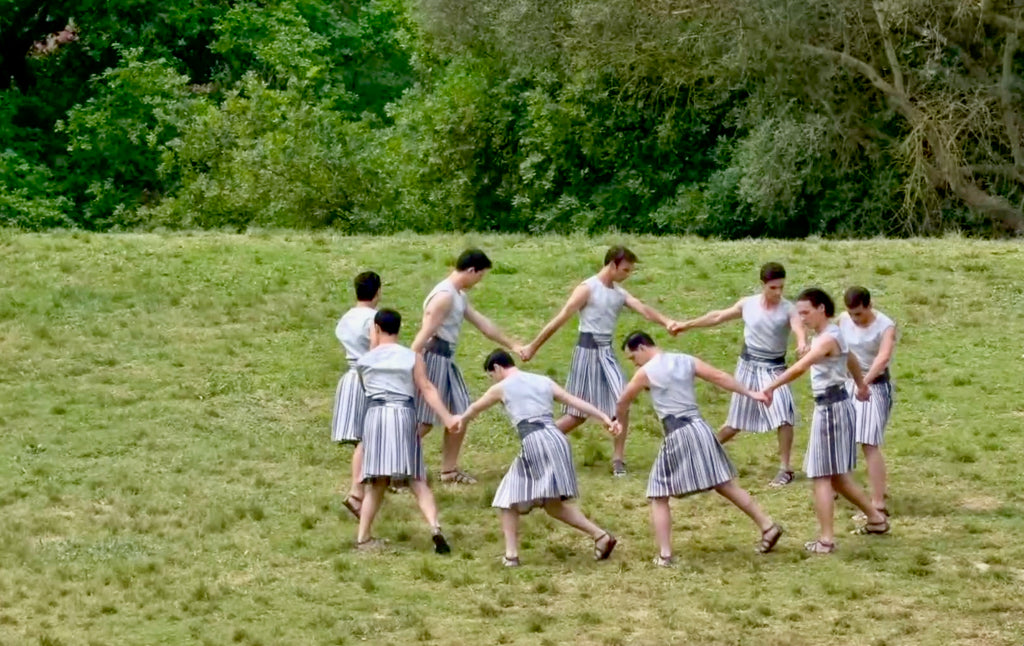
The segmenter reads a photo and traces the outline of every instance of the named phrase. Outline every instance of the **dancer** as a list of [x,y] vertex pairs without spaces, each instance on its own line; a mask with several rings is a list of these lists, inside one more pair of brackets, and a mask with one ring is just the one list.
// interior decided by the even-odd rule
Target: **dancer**
[[[895,346],[897,329],[892,319],[873,308],[870,293],[865,287],[855,286],[845,291],[844,298],[847,311],[839,316],[838,326],[859,366],[870,389],[870,401],[854,401],[856,420],[855,439],[862,449],[866,463],[872,506],[889,516],[886,504],[886,469],[881,449],[893,404],[893,390],[889,368]],[[854,395],[854,385],[849,381],[848,390]],[[863,514],[858,514],[854,520],[866,520]]]
[[850,473],[856,467],[855,414],[846,385],[848,373],[854,380],[857,398],[867,402],[870,395],[857,362],[849,350],[847,339],[831,319],[834,314],[834,303],[827,293],[817,288],[808,288],[798,296],[796,306],[802,322],[816,335],[808,352],[790,368],[771,382],[764,391],[767,396],[810,370],[815,404],[809,441],[804,463],[805,472],[813,481],[814,506],[820,527],[819,538],[804,545],[807,550],[819,554],[831,553],[835,550],[833,519],[834,492],[840,494],[866,514],[867,522],[854,533],[883,534],[891,529],[886,515],[872,506],[868,497],[853,480]]
[[508,416],[517,429],[522,443],[522,452],[514,461],[498,487],[492,506],[501,509],[502,526],[505,537],[505,553],[503,564],[508,567],[519,567],[519,515],[528,513],[535,507],[542,507],[552,517],[592,537],[594,541],[594,555],[597,560],[607,559],[616,545],[616,538],[587,518],[570,500],[578,496],[577,481],[570,446],[563,432],[556,427],[553,420],[552,399],[567,404],[600,421],[611,434],[621,433],[621,427],[598,409],[584,401],[570,395],[546,376],[520,371],[509,353],[499,349],[492,352],[484,362],[484,369],[495,384],[462,415],[459,421],[459,432],[463,432],[470,421],[493,405],[502,402]]
[[[477,285],[485,276],[492,266],[490,259],[480,249],[470,249],[463,252],[457,260],[455,268],[447,278],[434,287],[425,298],[422,325],[410,348],[423,356],[428,377],[439,393],[446,407],[457,415],[469,406],[470,398],[461,372],[453,360],[463,321],[467,320],[476,327],[488,338],[517,353],[521,353],[521,347],[508,337],[492,322],[469,304],[465,291]],[[473,485],[477,479],[458,468],[458,459],[464,435],[445,431],[442,443],[441,482]],[[417,417],[420,424],[420,436],[426,435],[437,421],[429,405],[421,398],[417,398]]]
[[[604,265],[600,271],[577,286],[562,309],[523,350],[522,358],[528,362],[550,337],[570,319],[574,313],[579,312],[579,339],[573,351],[566,390],[570,394],[590,403],[607,415],[614,416],[615,406],[624,386],[625,376],[611,346],[611,342],[620,310],[624,306],[669,329],[677,323],[628,293],[618,284],[630,277],[638,257],[624,246],[614,246],[605,254]],[[616,476],[623,476],[627,474],[624,452],[628,427],[623,424],[621,433],[613,438],[612,473]],[[578,408],[566,405],[563,416],[555,423],[563,432],[568,433],[585,421],[586,414]]]
[[653,563],[665,567],[673,565],[669,497],[681,497],[713,489],[750,517],[761,531],[761,538],[756,550],[765,554],[773,549],[784,531],[765,514],[749,494],[736,483],[736,471],[713,431],[701,416],[696,402],[694,378],[700,378],[724,389],[766,404],[770,403],[770,396],[752,391],[728,374],[686,354],[662,352],[648,334],[638,331],[630,334],[623,343],[623,350],[638,369],[620,397],[617,406],[617,419],[625,425],[631,404],[643,389],[649,389],[654,409],[662,421],[665,437],[650,474],[646,495],[651,502],[651,517],[659,552]]
[[[785,358],[791,329],[796,336],[798,355],[803,355],[807,348],[805,332],[791,302],[783,298],[786,273],[782,265],[772,262],[761,267],[762,294],[739,299],[731,308],[710,312],[700,317],[677,324],[670,331],[673,335],[693,329],[715,326],[728,321],[742,318],[744,323],[744,344],[735,372],[735,378],[745,386],[755,391],[763,389],[770,381],[785,370]],[[780,462],[779,470],[768,485],[774,487],[789,485],[795,478],[791,463],[795,409],[791,390],[787,387],[776,392],[771,405],[767,406],[741,395],[733,394],[725,423],[719,431],[718,438],[724,445],[742,430],[759,433],[777,430]]]
[[355,306],[347,311],[336,324],[335,334],[345,350],[348,369],[340,379],[336,391],[332,421],[332,442],[355,444],[351,465],[351,481],[348,494],[343,504],[357,519],[363,496],[363,486],[361,480],[363,450],[362,441],[365,406],[365,396],[355,364],[370,348],[370,336],[377,305],[380,297],[381,279],[374,271],[359,273],[354,280],[357,301]]
[[383,546],[383,541],[371,538],[371,528],[389,484],[408,484],[431,530],[436,553],[449,554],[450,548],[440,528],[436,503],[427,482],[421,442],[416,423],[414,397],[418,395],[438,416],[447,428],[454,428],[456,423],[428,378],[422,356],[396,342],[401,324],[400,313],[383,308],[374,317],[372,349],[361,357],[356,365],[367,396],[367,407],[363,437],[364,453],[362,476],[365,494],[359,517],[359,526],[356,547],[360,550],[374,550]]

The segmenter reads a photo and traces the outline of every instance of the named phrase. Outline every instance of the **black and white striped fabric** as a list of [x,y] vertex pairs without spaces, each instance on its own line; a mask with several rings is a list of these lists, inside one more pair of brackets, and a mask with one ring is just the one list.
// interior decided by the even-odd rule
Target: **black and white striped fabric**
[[[772,405],[768,406],[744,396],[734,393],[732,395],[725,425],[738,430],[759,433],[771,431],[783,425],[793,425],[795,421],[795,408],[792,392],[788,384],[774,391]],[[785,371],[785,366],[740,358],[735,373],[736,380],[751,390],[760,391],[767,387],[776,377]]]
[[364,455],[362,473],[362,482],[385,479],[394,484],[406,483],[411,480],[426,480],[427,474],[412,401],[405,403],[390,402],[383,404],[368,400],[363,437]]
[[[423,354],[427,377],[436,388],[443,403],[453,415],[461,414],[468,408],[471,402],[466,384],[460,370],[453,362],[451,357],[436,353],[428,350]],[[419,423],[433,425],[439,424],[435,413],[421,396],[417,395],[416,400],[416,416]]]
[[708,490],[728,482],[736,477],[736,471],[711,427],[701,417],[694,417],[673,431],[666,419],[666,436],[655,460],[650,474],[646,494],[648,498],[681,497]]
[[493,507],[527,513],[532,509],[553,500],[565,500],[578,497],[577,479],[570,446],[564,434],[555,425],[551,417],[536,420],[536,430],[529,431],[522,440],[521,454],[514,460],[499,486],[492,503]]
[[332,419],[332,441],[343,443],[359,443],[362,439],[366,405],[366,397],[357,370],[353,367],[340,378],[336,391]]
[[[566,388],[567,392],[593,405],[608,416],[613,417],[618,399],[625,387],[625,377],[610,345],[610,335],[590,335],[597,342],[579,343],[574,347]],[[585,413],[572,407],[564,406],[564,413],[581,418],[588,417]]]
[[855,415],[855,443],[881,447],[884,441],[885,430],[889,421],[893,404],[893,389],[891,381],[869,384],[871,398],[866,403],[855,399],[855,385],[851,380],[847,386],[853,404]]
[[816,404],[814,409],[810,434],[804,461],[804,471],[809,478],[839,475],[853,471],[856,467],[855,420],[854,406],[848,397],[843,400],[825,404]]

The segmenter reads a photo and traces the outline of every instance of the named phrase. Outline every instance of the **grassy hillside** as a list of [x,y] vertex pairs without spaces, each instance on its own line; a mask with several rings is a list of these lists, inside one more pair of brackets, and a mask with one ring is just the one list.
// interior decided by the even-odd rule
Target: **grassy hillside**
[[[434,486],[454,552],[450,558],[435,556],[410,495],[390,496],[376,529],[395,549],[373,557],[352,552],[355,527],[336,494],[351,451],[328,442],[332,396],[343,361],[332,327],[351,301],[351,276],[373,268],[385,278],[383,302],[407,315],[403,338],[409,343],[418,325],[421,299],[465,244],[487,249],[497,268],[470,296],[474,305],[521,339],[534,334],[617,238],[443,237],[342,238],[325,235],[0,235],[0,644],[562,644],[1019,644],[1024,627],[1020,598],[1024,590],[1024,510],[1020,462],[1024,449],[1024,252],[1018,244],[962,241],[780,242],[710,243],[692,239],[623,238],[642,258],[628,289],[673,316],[693,316],[757,289],[756,268],[769,259],[787,264],[791,294],[813,282],[838,296],[847,284],[863,283],[903,330],[894,365],[898,401],[887,444],[894,532],[882,538],[848,536],[850,508],[837,509],[838,551],[830,557],[809,557],[801,550],[816,528],[806,479],[778,492],[764,486],[775,470],[775,439],[765,436],[742,437],[728,446],[745,486],[788,528],[776,554],[756,556],[754,527],[738,511],[711,494],[674,503],[677,570],[656,570],[643,486],[661,434],[645,397],[626,452],[633,474],[621,480],[609,476],[610,443],[589,423],[573,439],[585,511],[617,533],[621,543],[610,562],[594,563],[590,541],[534,512],[523,524],[522,569],[501,569],[502,535],[490,498],[518,447],[512,427],[494,410],[471,427],[462,463],[482,481],[474,487]],[[731,371],[740,340],[739,323],[659,341]],[[469,329],[457,355],[474,396],[486,387],[480,362],[493,345]],[[564,380],[575,333],[566,328],[551,340],[529,367]],[[701,387],[702,412],[715,427],[724,419],[728,395]],[[812,403],[804,379],[795,388],[801,413],[795,455],[802,457]],[[440,435],[427,437],[428,466],[436,473]],[[618,332],[652,326],[625,313]]]

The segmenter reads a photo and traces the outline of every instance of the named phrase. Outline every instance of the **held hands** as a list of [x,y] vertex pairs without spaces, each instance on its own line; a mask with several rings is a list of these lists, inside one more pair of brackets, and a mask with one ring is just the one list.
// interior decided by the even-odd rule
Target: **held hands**
[[862,385],[857,387],[855,392],[856,397],[859,401],[866,402],[870,400],[870,389],[867,383],[865,383]]
[[517,347],[515,351],[523,362],[528,362],[532,359],[536,352],[536,350],[532,344],[528,344],[524,346],[522,345]]
[[680,333],[686,332],[689,328],[687,322],[683,321],[678,321],[672,320],[666,327],[669,332],[672,336],[676,336]]
[[464,432],[466,428],[467,422],[464,420],[462,415],[454,415],[449,419],[445,425],[447,431],[454,434],[460,434]]
[[623,431],[622,424],[618,420],[614,420],[610,418],[606,417],[601,421],[606,429],[611,435],[616,436],[620,435]]
[[766,406],[771,406],[773,399],[773,391],[769,389],[758,392],[753,392],[749,395],[751,399],[759,402]]
[[798,357],[802,357],[810,350],[810,346],[806,343],[799,343],[797,347],[797,353]]

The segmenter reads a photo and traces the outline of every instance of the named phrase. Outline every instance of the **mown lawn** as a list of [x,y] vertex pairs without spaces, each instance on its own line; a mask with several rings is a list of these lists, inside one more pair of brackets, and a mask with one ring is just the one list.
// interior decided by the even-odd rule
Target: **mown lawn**
[[[190,235],[0,234],[0,644],[671,644],[1020,644],[1024,639],[1024,355],[1024,252],[1019,244],[944,240],[922,241],[708,243],[696,239],[414,236],[349,238],[318,234]],[[534,512],[523,524],[522,569],[501,569],[502,535],[490,498],[518,447],[511,426],[494,410],[471,427],[463,462],[482,482],[474,487],[435,486],[454,554],[437,557],[408,494],[390,497],[375,533],[392,541],[392,552],[371,556],[353,553],[355,526],[335,495],[351,451],[328,442],[332,396],[344,360],[332,333],[336,319],[350,304],[352,275],[372,267],[385,278],[383,303],[406,313],[405,342],[416,332],[422,298],[465,244],[481,245],[497,267],[470,296],[476,307],[525,340],[558,309],[574,284],[596,270],[607,244],[620,240],[634,248],[642,262],[626,288],[673,316],[692,316],[728,304],[757,287],[756,270],[766,260],[780,260],[790,271],[790,294],[813,282],[838,295],[849,284],[862,283],[903,329],[894,369],[899,398],[888,442],[894,532],[882,538],[849,537],[851,508],[838,509],[839,549],[832,557],[809,557],[801,546],[816,530],[806,479],[778,492],[764,486],[775,470],[775,441],[769,436],[742,437],[728,447],[746,485],[788,529],[776,554],[756,556],[754,527],[739,512],[714,495],[674,503],[678,569],[656,570],[643,488],[660,436],[646,397],[640,404],[627,452],[633,474],[621,480],[609,476],[610,445],[590,423],[573,439],[585,511],[617,533],[621,543],[610,562],[594,563],[590,541]],[[733,325],[658,341],[732,370],[742,328]],[[529,366],[563,381],[575,335],[574,324],[554,337]],[[486,386],[480,363],[492,344],[468,329],[457,356],[475,396]],[[724,419],[728,395],[701,388],[703,413],[715,427]],[[801,412],[796,454],[802,456],[811,404],[805,379],[795,387]],[[436,471],[439,436],[428,437],[429,465]],[[625,313],[618,332],[650,325]]]

